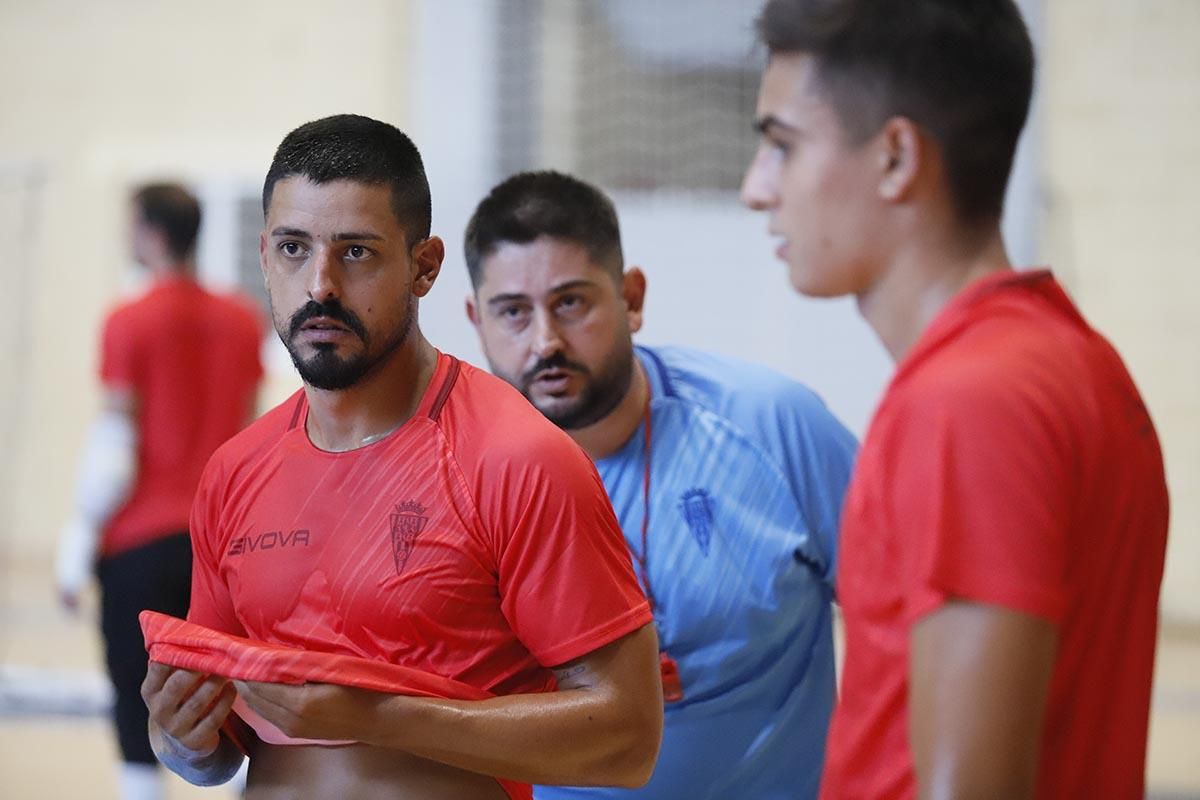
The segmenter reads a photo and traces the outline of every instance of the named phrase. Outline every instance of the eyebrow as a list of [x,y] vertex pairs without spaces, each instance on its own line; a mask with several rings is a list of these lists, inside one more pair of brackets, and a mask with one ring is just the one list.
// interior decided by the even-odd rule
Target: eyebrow
[[574,289],[583,288],[589,288],[597,285],[593,281],[585,279],[575,279],[555,286],[550,290],[550,294],[557,294]]
[[[585,279],[576,279],[554,286],[548,293],[552,295],[580,288],[589,288],[595,286],[595,282]],[[488,307],[509,302],[528,301],[530,296],[522,293],[503,293],[494,296],[487,301]]]
[[800,134],[800,129],[797,127],[784,122],[777,117],[773,115],[768,114],[757,119],[754,123],[754,130],[761,135],[767,135],[774,129],[789,133],[796,134]]
[[487,306],[493,306],[511,302],[525,301],[528,300],[528,296],[520,293],[506,293],[495,295],[487,301]]
[[[384,237],[376,233],[351,231],[337,233],[332,236],[332,241],[360,240],[377,241],[382,241]],[[310,233],[302,229],[287,227],[277,227],[271,231],[271,237],[291,237],[309,239],[313,237]]]

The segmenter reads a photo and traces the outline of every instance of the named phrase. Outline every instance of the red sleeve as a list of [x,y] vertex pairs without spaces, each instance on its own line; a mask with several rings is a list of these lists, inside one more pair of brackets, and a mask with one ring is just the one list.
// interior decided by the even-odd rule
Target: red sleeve
[[193,502],[190,523],[190,535],[193,552],[191,596],[188,620],[202,626],[238,636],[247,636],[235,613],[229,591],[220,573],[220,551],[222,540],[218,523],[222,503],[223,471],[217,457],[213,457],[206,466]]
[[910,397],[892,421],[893,435],[886,437],[894,469],[888,479],[892,510],[889,516],[900,525],[911,582],[906,600],[908,620],[914,620],[954,597],[1008,608],[1059,623],[1064,610],[1072,465],[1072,452],[1060,418],[1049,407],[1046,398],[1014,376],[1005,376],[1006,385],[975,385]]
[[481,483],[481,510],[497,541],[499,585],[503,613],[519,639],[544,666],[554,666],[581,657],[649,623],[653,617],[632,569],[631,558],[608,497],[591,461],[566,435],[551,427],[521,439],[522,451],[496,459]]
[[133,332],[133,322],[127,309],[112,313],[104,323],[101,340],[101,352],[100,375],[102,383],[107,386],[137,387],[139,375],[136,347],[136,338]]

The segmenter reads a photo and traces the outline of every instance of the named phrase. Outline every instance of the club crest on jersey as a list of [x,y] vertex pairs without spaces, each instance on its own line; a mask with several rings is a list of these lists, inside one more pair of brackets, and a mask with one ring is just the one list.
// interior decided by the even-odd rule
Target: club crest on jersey
[[713,501],[709,492],[702,488],[693,488],[683,494],[680,501],[679,507],[698,545],[705,556],[709,554],[712,536],[713,520]]
[[410,557],[417,538],[423,530],[428,520],[425,507],[418,502],[409,500],[396,505],[394,511],[390,516],[393,551],[397,575],[402,574]]

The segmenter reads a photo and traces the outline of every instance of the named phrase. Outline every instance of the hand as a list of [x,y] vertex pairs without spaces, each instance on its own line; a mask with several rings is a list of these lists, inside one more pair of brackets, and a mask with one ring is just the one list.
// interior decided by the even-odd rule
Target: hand
[[309,683],[299,686],[265,682],[235,681],[237,691],[247,705],[289,737],[323,740],[346,740],[370,742],[370,728],[378,705],[395,696],[333,684]]
[[76,515],[64,525],[58,544],[55,561],[55,581],[60,604],[68,613],[78,615],[81,595],[91,579],[94,570],[99,537],[99,533],[95,526],[90,525],[80,516]]
[[64,610],[73,616],[78,616],[80,609],[80,592],[66,589],[60,587],[58,591],[58,597],[60,605]]
[[171,667],[157,662],[150,662],[146,678],[140,691],[150,713],[150,719],[168,739],[167,744],[175,749],[184,748],[190,758],[202,758],[212,754],[220,744],[220,729],[231,709],[237,693],[232,683],[225,678]]

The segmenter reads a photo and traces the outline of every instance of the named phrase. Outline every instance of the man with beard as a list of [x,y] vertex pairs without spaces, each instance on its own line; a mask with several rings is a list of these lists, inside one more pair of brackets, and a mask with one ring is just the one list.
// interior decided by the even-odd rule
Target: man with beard
[[1144,796],[1144,766],[1161,582],[1168,522],[1168,497],[1159,442],[1143,401],[1116,351],[1083,317],[1048,270],[1014,271],[1006,253],[1000,225],[1007,180],[1033,88],[1033,48],[1017,5],[1007,0],[770,0],[760,17],[759,32],[770,53],[758,99],[757,126],[763,136],[741,190],[747,206],[767,212],[794,289],[812,297],[855,295],[860,311],[899,365],[867,434],[846,503],[838,581],[846,633],[845,665],[822,789],[824,798],[1139,798]]
[[762,367],[680,347],[634,347],[631,336],[641,327],[647,279],[636,266],[625,271],[616,214],[610,200],[590,184],[553,171],[518,174],[498,185],[479,205],[466,231],[466,259],[474,289],[466,307],[494,372],[515,386],[548,418],[567,432],[593,458],[613,502],[656,618],[665,701],[665,726],[661,756],[648,786],[634,792],[538,786],[538,798],[608,797],[777,799],[815,796],[835,687],[831,618],[838,518],[856,442],[810,390]]
[[[216,453],[206,471],[191,520],[196,553],[190,641],[204,670],[154,663],[144,686],[156,752],[167,765],[196,784],[222,782],[249,755],[247,798],[314,797],[484,798],[528,797],[530,782],[637,785],[649,777],[662,725],[655,631],[604,490],[584,454],[502,382],[433,348],[419,332],[416,303],[435,283],[445,250],[430,232],[430,194],[419,154],[410,139],[391,125],[345,114],[305,124],[283,139],[265,181],[261,261],[275,325],[306,385]],[[379,691],[380,674],[410,676],[393,691]],[[158,636],[150,635],[151,652],[167,652]],[[296,679],[295,664],[311,668]]]

